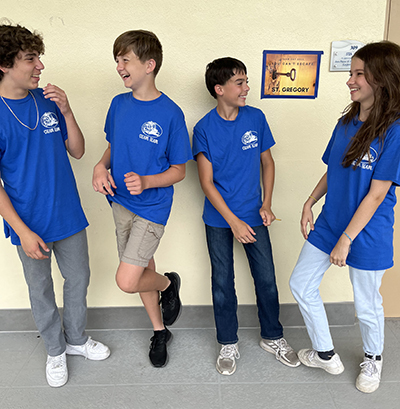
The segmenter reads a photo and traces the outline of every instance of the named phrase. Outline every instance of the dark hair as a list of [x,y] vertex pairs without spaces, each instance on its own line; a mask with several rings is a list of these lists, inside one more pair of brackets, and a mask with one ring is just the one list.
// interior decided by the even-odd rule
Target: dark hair
[[[11,68],[13,67],[16,59],[20,51],[37,51],[40,55],[44,53],[45,48],[42,35],[36,32],[33,33],[26,28],[19,25],[14,26],[12,25],[0,25],[0,67]],[[0,69],[0,82],[3,78],[4,74]]]
[[239,60],[229,57],[223,57],[215,60],[209,63],[206,68],[205,78],[206,86],[211,95],[215,98],[217,97],[215,90],[215,85],[225,85],[228,80],[236,74],[241,73],[247,74],[247,70],[245,64]]
[[161,68],[163,57],[162,46],[159,40],[155,34],[149,31],[143,30],[134,30],[125,32],[118,37],[117,38],[114,43],[113,50],[114,60],[120,55],[124,55],[131,50],[139,59],[143,63],[150,59],[154,59],[156,63],[154,74],[155,77]]
[[[387,130],[394,122],[400,118],[400,46],[394,43],[387,41],[380,42],[367,44],[354,54],[353,58],[358,58],[364,62],[364,74],[367,82],[375,89],[374,94],[374,101],[367,118],[351,141],[343,160],[342,165],[348,168],[354,161],[354,170],[361,161],[365,154],[369,153],[369,148],[373,140],[378,136],[381,145],[383,145]],[[356,118],[360,110],[360,102],[352,102],[343,112],[343,123],[347,125]]]

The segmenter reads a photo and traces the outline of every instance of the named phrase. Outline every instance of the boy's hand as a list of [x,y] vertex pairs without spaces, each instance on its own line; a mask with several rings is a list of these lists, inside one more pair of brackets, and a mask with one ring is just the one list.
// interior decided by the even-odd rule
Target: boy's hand
[[56,103],[61,112],[64,116],[72,112],[66,94],[63,90],[56,86],[49,83],[48,85],[43,88],[43,93],[45,98],[50,100]]
[[350,242],[348,238],[344,235],[342,235],[335,246],[330,255],[330,262],[335,265],[342,267],[346,266],[346,260],[349,253],[350,247]]
[[252,243],[256,242],[255,236],[256,234],[252,228],[246,223],[239,219],[236,222],[231,225],[231,229],[235,237],[239,243],[247,244],[248,243]]
[[309,223],[310,227],[310,230],[314,230],[313,212],[312,211],[310,206],[306,204],[303,207],[302,215],[300,223],[301,227],[301,232],[304,238],[307,240],[308,236],[308,231],[307,229]]
[[259,212],[262,218],[264,227],[265,226],[270,226],[271,224],[276,218],[274,214],[270,208],[262,206]]
[[131,195],[139,195],[145,190],[143,177],[134,172],[129,172],[123,176],[125,177],[124,181],[125,183],[127,188]]
[[33,259],[40,260],[49,258],[49,256],[43,254],[40,248],[47,252],[51,251],[44,242],[38,235],[31,231],[27,233],[20,237],[22,247],[27,256]]
[[117,189],[114,180],[112,176],[106,168],[100,164],[97,164],[94,168],[92,183],[94,190],[104,195],[109,195],[114,196],[114,192],[113,192],[112,188]]

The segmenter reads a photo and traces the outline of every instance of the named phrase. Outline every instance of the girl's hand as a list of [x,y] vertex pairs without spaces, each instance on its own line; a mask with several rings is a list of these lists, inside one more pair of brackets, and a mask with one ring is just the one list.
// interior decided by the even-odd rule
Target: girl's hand
[[301,232],[305,240],[306,239],[307,241],[308,235],[308,225],[309,223],[309,228],[310,230],[314,230],[313,212],[312,213],[311,207],[306,203],[303,207],[302,215],[300,223],[301,227]]
[[330,255],[330,262],[335,265],[342,267],[346,266],[346,260],[349,253],[350,247],[350,242],[348,238],[344,235],[342,235],[336,245],[332,251]]

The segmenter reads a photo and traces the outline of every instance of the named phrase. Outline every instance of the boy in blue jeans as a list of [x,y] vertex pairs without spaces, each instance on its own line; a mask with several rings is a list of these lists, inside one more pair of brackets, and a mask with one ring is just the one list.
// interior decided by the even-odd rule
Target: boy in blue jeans
[[[270,150],[275,143],[263,113],[258,109],[245,105],[247,94],[249,90],[246,67],[241,61],[228,57],[215,60],[208,65],[206,71],[206,86],[210,93],[217,101],[217,106],[195,125],[193,139],[193,154],[197,161],[201,186],[206,196],[203,215],[205,224],[208,249],[212,268],[212,292],[217,339],[221,346],[216,365],[217,371],[224,375],[232,375],[236,369],[235,359],[239,358],[238,339],[237,301],[234,284],[233,251],[233,238],[244,245],[255,287],[261,332],[260,346],[265,350],[276,355],[277,359],[287,366],[297,367],[300,363],[296,354],[283,337],[283,328],[279,321],[279,304],[268,227],[276,218],[271,209],[272,194],[274,182],[274,163]],[[261,175],[265,200],[261,201],[262,193],[260,183]],[[262,171],[260,176],[260,163]]]
[[[180,315],[181,303],[179,298],[180,278],[177,273],[168,273],[161,275],[157,273],[153,256],[158,246],[170,213],[173,194],[173,185],[185,178],[185,163],[192,158],[188,134],[183,113],[179,107],[155,87],[155,78],[162,64],[162,45],[153,32],[141,30],[134,30],[123,33],[115,40],[113,52],[117,67],[117,72],[130,92],[118,95],[113,99],[106,118],[105,131],[109,145],[100,161],[94,168],[93,183],[94,190],[107,196],[112,208],[116,229],[118,251],[120,260],[116,275],[117,285],[126,293],[139,293],[154,328],[154,335],[151,339],[149,358],[154,367],[164,367],[167,363],[167,343],[171,340],[172,334],[166,327],[173,324]],[[159,304],[159,300],[162,308],[162,315]]]
[[[108,347],[93,340],[85,334],[86,318],[86,297],[90,274],[86,233],[87,221],[82,209],[73,173],[67,153],[79,160],[84,153],[84,139],[70,107],[65,92],[55,85],[49,84],[43,89],[38,88],[41,71],[45,68],[39,57],[44,53],[44,44],[41,36],[20,26],[0,25],[0,170],[3,186],[0,182],[0,213],[4,220],[5,234],[17,248],[28,287],[32,311],[35,322],[47,350],[46,377],[48,384],[53,387],[62,387],[68,380],[66,355],[80,355],[92,360],[104,360],[111,354]],[[51,256],[54,251],[61,274],[65,280],[63,290],[63,319],[62,323],[56,304],[51,273]]]

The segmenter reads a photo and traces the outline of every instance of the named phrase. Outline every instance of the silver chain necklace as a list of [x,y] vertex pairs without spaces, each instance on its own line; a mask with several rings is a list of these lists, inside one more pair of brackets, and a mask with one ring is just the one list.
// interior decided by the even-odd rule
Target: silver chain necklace
[[32,128],[23,123],[17,116],[6,102],[2,96],[0,95],[1,100],[2,100],[12,114],[17,120],[20,124],[32,131],[33,131],[37,128],[39,120],[39,115],[37,103],[35,98],[32,92],[28,90],[29,93],[32,97],[34,101],[36,108],[37,117],[36,124],[34,128]]

